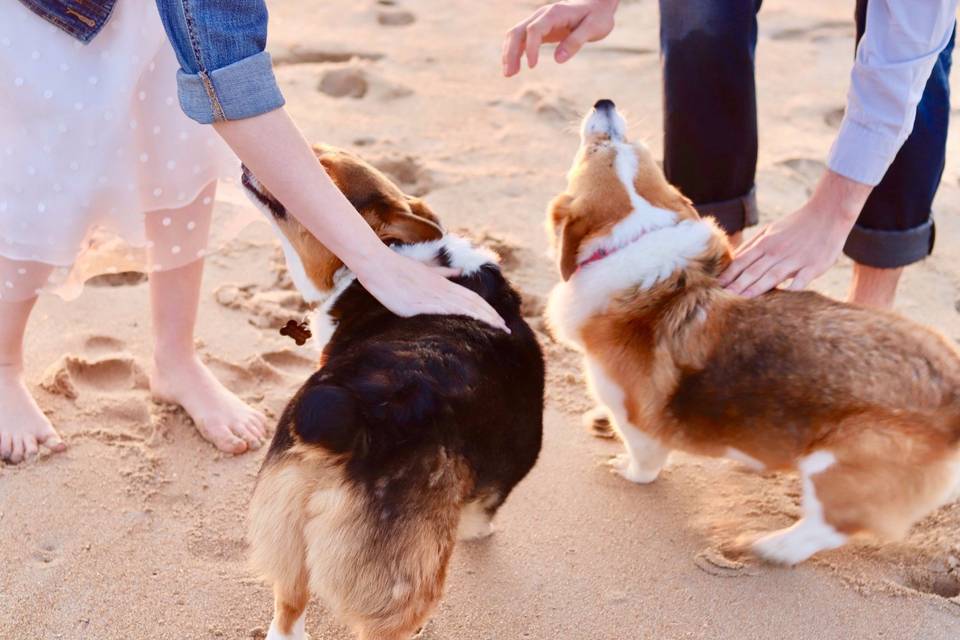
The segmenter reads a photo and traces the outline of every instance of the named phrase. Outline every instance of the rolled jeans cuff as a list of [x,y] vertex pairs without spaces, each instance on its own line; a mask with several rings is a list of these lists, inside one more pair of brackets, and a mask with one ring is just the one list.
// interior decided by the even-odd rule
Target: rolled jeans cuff
[[202,124],[209,124],[220,121],[245,119],[266,113],[283,106],[285,102],[274,75],[270,55],[263,51],[216,70],[189,74],[180,69],[177,76],[180,103],[185,115]]
[[932,252],[935,239],[935,225],[931,219],[921,225],[907,230],[877,230],[855,225],[849,235],[844,248],[844,253],[856,262],[869,267],[891,269],[906,266],[924,259]]
[[759,218],[756,197],[756,188],[752,187],[745,195],[722,201],[694,205],[701,216],[713,217],[721,228],[728,234],[732,235],[758,223]]

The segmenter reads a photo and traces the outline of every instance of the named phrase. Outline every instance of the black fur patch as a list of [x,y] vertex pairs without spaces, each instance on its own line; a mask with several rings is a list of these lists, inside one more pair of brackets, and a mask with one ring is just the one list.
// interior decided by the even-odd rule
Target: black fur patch
[[[472,275],[454,280],[485,298],[506,320],[512,333],[506,333],[467,317],[428,315],[400,319],[381,305],[357,281],[347,288],[333,306],[332,313],[338,320],[337,328],[325,350],[325,366],[310,378],[283,413],[267,461],[289,449],[297,438],[345,456],[346,477],[376,495],[381,508],[389,510],[421,493],[424,481],[441,460],[456,459],[472,473],[473,495],[498,495],[501,501],[534,465],[541,447],[544,382],[544,360],[535,336],[520,314],[520,299],[495,264],[485,265]],[[439,255],[439,262],[449,265],[449,256]]]

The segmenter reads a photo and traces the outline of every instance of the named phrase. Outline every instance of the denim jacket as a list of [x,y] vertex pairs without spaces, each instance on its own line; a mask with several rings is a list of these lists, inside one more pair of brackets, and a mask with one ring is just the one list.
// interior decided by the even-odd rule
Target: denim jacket
[[[156,0],[160,16],[181,66],[177,79],[181,107],[189,117],[203,124],[252,117],[281,107],[285,103],[274,76],[270,55],[265,51],[268,17],[265,0]],[[117,0],[20,0],[30,9],[83,42],[89,42],[106,23]]]

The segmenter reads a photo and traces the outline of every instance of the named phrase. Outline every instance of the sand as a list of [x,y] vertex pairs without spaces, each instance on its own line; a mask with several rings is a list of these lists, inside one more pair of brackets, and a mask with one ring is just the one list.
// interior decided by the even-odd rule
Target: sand
[[[495,537],[457,549],[445,598],[424,637],[430,639],[709,639],[955,638],[960,632],[960,507],[949,507],[926,519],[901,543],[882,545],[866,539],[792,570],[763,566],[724,551],[738,535],[783,526],[798,514],[798,486],[793,476],[752,476],[731,463],[676,455],[655,485],[636,487],[609,473],[602,463],[619,445],[592,437],[581,424],[580,413],[589,408],[577,357],[543,336],[550,367],[544,450],[539,464],[503,508]],[[146,286],[140,278],[116,278],[88,288],[77,302],[43,297],[27,335],[28,375],[40,402],[68,440],[68,452],[17,467],[0,466],[0,634],[3,639],[261,638],[270,622],[271,594],[245,568],[244,519],[262,451],[237,457],[222,455],[201,440],[181,410],[151,403],[142,375],[150,360]],[[656,2],[625,2],[615,34],[561,69],[550,63],[510,81],[498,77],[500,35],[534,6],[533,2],[275,0],[272,9],[271,47],[290,110],[310,138],[355,149],[385,168],[410,192],[424,196],[450,227],[468,229],[500,249],[512,279],[522,291],[534,326],[557,272],[547,256],[542,221],[545,204],[559,189],[576,145],[573,122],[596,98],[612,98],[631,115],[632,131],[660,154],[660,101]],[[768,0],[762,14],[758,60],[761,142],[758,188],[764,222],[798,207],[816,179],[842,111],[853,42],[852,2]],[[268,226],[251,226],[208,263],[198,337],[207,360],[230,387],[274,416],[313,368],[314,347],[297,347],[275,330],[305,310],[286,277]],[[959,339],[960,243],[957,137],[954,133],[938,202],[938,245],[935,256],[906,272],[898,310]],[[319,606],[311,606],[307,626],[315,640],[349,638]],[[248,209],[235,189],[222,189],[217,213],[221,228]],[[851,270],[846,260],[815,284],[830,295],[843,296]]]

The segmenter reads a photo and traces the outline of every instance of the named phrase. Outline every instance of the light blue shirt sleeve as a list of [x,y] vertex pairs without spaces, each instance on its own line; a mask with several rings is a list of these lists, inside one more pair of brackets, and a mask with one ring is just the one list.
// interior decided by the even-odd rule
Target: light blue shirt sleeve
[[912,130],[918,105],[938,56],[949,43],[955,23],[958,0],[871,0],[868,5],[865,30],[857,50],[848,97],[846,112],[828,159],[828,166],[835,172],[858,182],[873,186],[878,184]]

